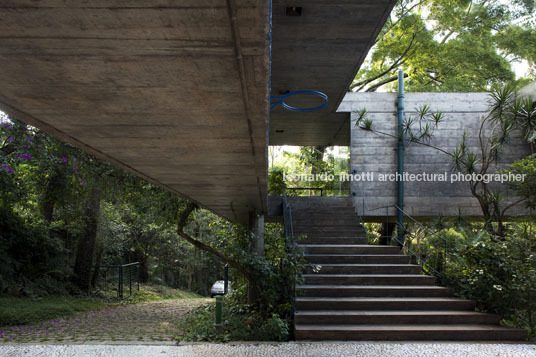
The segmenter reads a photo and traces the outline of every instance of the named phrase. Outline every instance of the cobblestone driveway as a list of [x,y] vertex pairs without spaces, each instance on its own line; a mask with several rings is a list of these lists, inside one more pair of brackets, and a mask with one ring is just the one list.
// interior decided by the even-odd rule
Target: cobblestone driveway
[[0,329],[0,343],[46,343],[79,344],[112,341],[147,343],[152,342],[171,342],[178,333],[173,322],[193,308],[209,301],[208,299],[179,299],[107,307],[99,310],[86,312],[69,317],[29,325],[4,327]]

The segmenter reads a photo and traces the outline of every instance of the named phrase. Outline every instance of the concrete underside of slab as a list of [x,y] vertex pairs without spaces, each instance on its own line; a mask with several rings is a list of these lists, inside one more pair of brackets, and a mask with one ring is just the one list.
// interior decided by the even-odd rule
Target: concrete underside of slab
[[0,3],[0,109],[11,115],[171,191],[180,194],[233,221],[246,223],[250,210],[266,210],[268,96],[268,47],[269,1],[238,0],[130,1],[114,0],[83,2],[64,0],[33,1],[29,0],[7,0]]
[[[250,211],[267,211],[267,148],[269,135],[271,145],[350,145],[349,113],[336,113],[336,109],[394,4],[395,0],[273,1],[272,95],[303,89],[319,90],[329,95],[329,105],[320,111],[311,113],[289,112],[280,107],[273,111],[269,130],[269,103],[270,61],[269,50],[270,0],[153,0],[99,0],[88,2],[69,0],[5,0],[0,3],[0,109],[13,116],[173,192],[188,198],[234,222],[247,223]],[[317,97],[292,98],[291,105],[308,106],[317,104]],[[302,8],[301,16],[287,16],[286,9],[290,6]]]
[[[272,95],[278,95],[295,90],[318,90],[328,95],[329,103],[327,107],[315,112],[292,112],[279,107],[271,113],[270,128],[270,145],[350,145],[350,113],[336,113],[337,109],[350,84],[370,49],[396,1],[390,0],[312,0],[273,0]],[[311,96],[303,96],[299,98],[289,98],[289,105],[301,107],[312,107],[320,104],[319,98]],[[301,7],[301,16],[286,16],[286,7]]]

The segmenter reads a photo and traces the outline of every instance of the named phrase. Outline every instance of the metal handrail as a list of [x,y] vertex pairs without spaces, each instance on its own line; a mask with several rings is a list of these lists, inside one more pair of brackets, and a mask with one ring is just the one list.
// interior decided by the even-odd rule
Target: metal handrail
[[[404,216],[408,217],[412,221],[424,229],[429,233],[439,238],[444,242],[443,251],[443,269],[446,269],[447,265],[447,261],[448,245],[449,241],[443,237],[442,237],[414,218],[409,215],[396,205],[393,206],[401,212],[402,212]],[[413,251],[406,245],[405,247],[408,252],[412,255],[416,257],[417,261],[423,263],[427,267],[433,271],[436,275],[446,280],[454,281],[451,277],[450,277],[430,266],[426,261]],[[400,244],[401,243],[395,236],[395,240]]]
[[[418,262],[420,262],[438,275],[442,277],[445,277],[445,275],[440,272],[427,263],[426,262],[425,260],[416,253],[412,251],[409,247],[406,246],[406,250],[417,259]],[[395,236],[394,238],[400,245],[404,244],[398,240],[397,236]]]
[[324,188],[305,187],[304,187],[288,187],[285,189],[289,190],[293,190],[316,191],[320,191],[320,196],[323,196],[323,192]]
[[355,209],[355,211],[359,217],[361,224],[365,232],[367,239],[369,238],[369,234],[367,229],[365,225],[365,220],[364,222],[363,216],[360,212],[359,214],[359,210],[356,206]]
[[[443,267],[446,268],[447,258],[447,253],[448,249],[447,247],[449,242],[443,237],[442,237],[421,223],[419,222],[408,214],[402,209],[398,206],[394,205],[395,208],[400,211],[403,215],[403,216],[407,217],[416,224],[421,227],[427,232],[438,238],[444,242],[443,251]],[[443,276],[445,275],[441,274],[439,275]],[[399,242],[397,238],[397,242]]]
[[443,237],[442,237],[435,232],[431,230],[427,227],[425,226],[421,223],[416,220],[408,214],[402,209],[396,205],[393,206],[404,214],[403,215],[407,217],[415,223],[423,228],[428,232],[433,235],[448,243],[448,241]]
[[[294,259],[296,259],[296,243],[294,235],[293,226],[292,213],[292,209],[290,205],[287,200],[286,192],[283,192],[282,199],[281,199],[283,218],[283,223],[285,235],[285,238],[290,239],[290,242],[286,241],[288,245],[290,243],[292,251],[294,255]],[[297,274],[296,265],[294,262],[294,268],[292,285],[291,298],[291,318],[294,322],[295,307],[296,303],[296,290]]]

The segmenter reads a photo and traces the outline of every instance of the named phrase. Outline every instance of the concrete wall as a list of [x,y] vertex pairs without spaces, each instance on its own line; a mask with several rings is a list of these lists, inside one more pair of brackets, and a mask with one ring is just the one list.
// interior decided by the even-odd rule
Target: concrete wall
[[[395,208],[391,207],[387,213],[385,206],[392,206],[396,204],[397,182],[379,182],[379,174],[396,174],[397,166],[396,147],[397,139],[355,127],[357,112],[365,107],[373,121],[373,130],[396,135],[396,93],[347,93],[338,110],[344,112],[352,112],[351,129],[351,169],[358,172],[373,172],[375,181],[354,182],[351,184],[356,209],[369,221],[383,220],[387,214],[392,217],[396,215]],[[405,158],[405,171],[414,174],[422,173],[435,174],[448,172],[448,182],[405,182],[405,211],[412,216],[419,217],[456,216],[460,210],[464,216],[480,216],[481,212],[477,200],[471,195],[468,182],[449,183],[453,159],[435,149],[414,143],[410,144],[406,143]],[[464,131],[467,131],[467,141],[470,151],[479,152],[478,132],[482,117],[486,111],[489,100],[489,93],[406,93],[405,100],[406,116],[417,116],[416,109],[428,104],[432,111],[442,111],[445,115],[445,121],[441,123],[430,144],[452,152],[461,140]],[[529,154],[529,147],[517,136],[505,150],[498,166],[503,166]],[[527,213],[523,206],[509,211],[512,215],[523,215]],[[513,201],[513,197],[508,197],[505,202]]]

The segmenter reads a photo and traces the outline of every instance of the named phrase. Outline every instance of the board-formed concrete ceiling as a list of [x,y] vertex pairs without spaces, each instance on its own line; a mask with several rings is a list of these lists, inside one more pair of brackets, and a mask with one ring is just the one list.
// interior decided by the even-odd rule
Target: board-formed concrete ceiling
[[[273,95],[279,95],[288,91],[305,90],[316,90],[327,94],[329,98],[328,106],[316,112],[292,112],[279,107],[271,112],[269,145],[350,145],[350,134],[349,113],[336,113],[338,107],[358,69],[364,60],[396,1],[388,0],[273,0],[272,88]],[[322,102],[311,96],[304,96],[289,104],[306,107],[313,107]],[[295,11],[287,14],[289,7],[297,7],[301,16],[286,16],[299,14]]]
[[86,1],[64,0],[5,0],[0,2],[0,109],[61,139],[71,143],[150,181],[189,198],[233,221],[247,222],[249,210],[264,210],[266,206],[268,89],[268,57],[269,5],[267,1],[245,0],[100,0]]
[[[270,0],[1,0],[0,8],[0,109],[11,115],[171,191],[190,199],[232,221],[246,223],[252,210],[266,211],[268,133],[272,145],[283,144],[306,145],[349,144],[348,114],[334,112],[393,4],[394,0],[273,1],[272,95],[289,90],[310,89],[323,91],[330,96],[329,106],[320,112],[300,114],[278,108],[272,112],[270,132],[268,126],[270,68],[269,63]],[[301,17],[286,16],[286,7],[302,7]],[[309,100],[303,101],[289,104],[310,105]]]

